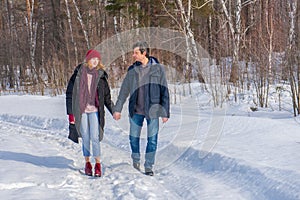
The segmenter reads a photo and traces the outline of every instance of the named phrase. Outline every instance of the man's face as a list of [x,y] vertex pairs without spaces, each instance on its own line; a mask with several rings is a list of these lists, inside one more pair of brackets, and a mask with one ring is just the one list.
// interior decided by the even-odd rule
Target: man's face
[[136,47],[135,49],[134,47],[133,53],[133,57],[135,61],[137,61],[141,62],[145,59],[146,55],[146,52],[141,53],[140,49],[138,48],[140,47]]

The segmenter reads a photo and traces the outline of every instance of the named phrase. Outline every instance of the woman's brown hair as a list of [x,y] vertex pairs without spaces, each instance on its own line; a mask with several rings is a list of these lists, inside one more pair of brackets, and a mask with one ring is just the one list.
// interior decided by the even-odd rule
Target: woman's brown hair
[[[96,67],[97,71],[98,70],[100,69],[105,70],[105,66],[102,64],[100,60],[99,61],[99,62],[97,66]],[[88,62],[86,62],[86,66],[90,67],[88,66],[90,66]]]

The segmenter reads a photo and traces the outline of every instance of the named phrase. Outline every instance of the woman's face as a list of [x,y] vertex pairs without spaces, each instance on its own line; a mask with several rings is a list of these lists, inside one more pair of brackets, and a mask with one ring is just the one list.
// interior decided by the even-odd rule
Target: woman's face
[[95,57],[93,58],[91,58],[88,62],[89,66],[93,68],[94,68],[98,65],[100,61],[99,58]]

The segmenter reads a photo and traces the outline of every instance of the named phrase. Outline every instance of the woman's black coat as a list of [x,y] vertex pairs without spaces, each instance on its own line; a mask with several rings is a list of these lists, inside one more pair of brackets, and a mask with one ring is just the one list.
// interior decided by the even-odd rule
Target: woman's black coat
[[[75,124],[78,134],[76,138],[76,133],[74,133],[74,127],[70,129],[70,133],[69,138],[73,141],[78,143],[78,137],[81,137],[80,128],[81,119],[81,115],[79,107],[79,86],[81,75],[81,68],[85,64],[79,64],[76,68],[68,83],[66,94],[66,102],[67,114],[73,114],[75,117]],[[98,79],[98,85],[97,85],[99,105],[98,110],[98,117],[100,125],[99,136],[99,142],[103,139],[105,120],[105,114],[104,105],[108,109],[111,114],[113,113],[113,107],[114,105],[111,99],[110,88],[107,79],[108,75],[104,70],[100,69]],[[71,134],[71,129],[73,131]]]

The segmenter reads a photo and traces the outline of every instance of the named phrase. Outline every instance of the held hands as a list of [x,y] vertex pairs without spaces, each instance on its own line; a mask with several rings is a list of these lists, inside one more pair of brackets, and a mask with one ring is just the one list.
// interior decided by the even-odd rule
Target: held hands
[[119,120],[121,117],[121,113],[119,112],[115,112],[113,113],[113,117],[115,120]]
[[[121,117],[121,113],[119,112],[115,112],[113,113],[113,117],[115,120],[119,120]],[[168,118],[162,118],[162,122],[165,123],[168,121]]]

